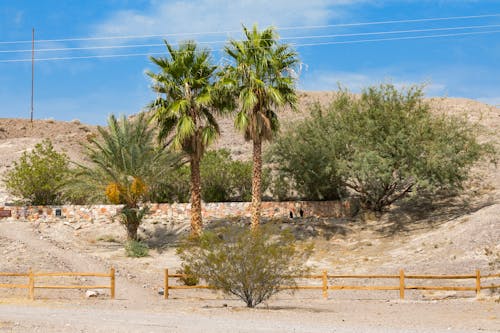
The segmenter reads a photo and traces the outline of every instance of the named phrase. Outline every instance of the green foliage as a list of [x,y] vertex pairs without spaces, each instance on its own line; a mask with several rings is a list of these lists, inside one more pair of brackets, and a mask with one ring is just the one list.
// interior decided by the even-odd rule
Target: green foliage
[[245,227],[232,225],[217,232],[204,232],[200,238],[187,240],[178,250],[184,266],[190,268],[193,275],[206,281],[212,286],[228,294],[235,295],[245,302],[248,307],[254,307],[279,292],[281,285],[295,285],[295,276],[305,273],[307,270],[303,264],[312,252],[310,247],[300,250],[292,235],[287,233],[275,233],[270,227],[261,227],[252,232]]
[[153,81],[152,89],[161,95],[148,106],[155,112],[155,118],[158,122],[159,128],[159,138],[164,139],[172,139],[173,148],[183,151],[190,156],[195,156],[200,159],[203,154],[204,149],[218,137],[220,131],[214,115],[220,112],[223,106],[214,80],[217,68],[212,62],[209,51],[205,49],[200,50],[194,41],[187,41],[180,43],[179,48],[175,48],[165,41],[168,52],[168,57],[150,57],[151,61],[158,66],[159,73],[147,72]]
[[239,106],[235,119],[235,127],[243,133],[246,140],[251,140],[253,145],[252,200],[252,228],[256,228],[260,222],[262,187],[262,142],[271,140],[279,130],[279,122],[276,111],[288,106],[295,110],[298,99],[296,91],[297,76],[294,70],[299,64],[298,55],[290,46],[279,42],[279,37],[274,28],[270,27],[260,31],[255,24],[252,29],[248,29],[243,25],[244,39],[240,41],[231,39],[225,48],[225,52],[232,63],[225,67],[222,82],[229,90]]
[[188,166],[182,165],[177,168],[160,179],[151,189],[149,196],[149,201],[153,202],[164,203],[183,202],[181,203],[189,202],[190,196],[190,170]]
[[177,274],[183,274],[186,276],[179,277],[178,280],[181,284],[188,286],[194,286],[199,284],[200,278],[195,275],[190,267],[190,266],[183,264],[181,268],[176,271]]
[[98,136],[91,138],[91,143],[87,147],[86,154],[91,163],[88,167],[81,164],[75,172],[74,179],[68,187],[75,193],[87,194],[90,201],[105,198],[111,203],[124,205],[119,215],[121,223],[126,227],[128,239],[137,240],[137,229],[147,211],[147,207],[142,204],[149,198],[150,191],[155,188],[161,179],[171,174],[180,163],[180,156],[154,144],[154,134],[148,119],[144,113],[140,113],[132,121],[123,116],[118,120],[113,114],[108,118],[108,128],[98,127]]
[[270,148],[266,157],[276,168],[278,172],[273,175],[273,184],[272,189],[273,195],[281,200],[296,197],[306,200],[337,200],[346,194],[338,170],[336,153],[340,148],[341,142],[336,141],[336,137],[333,133],[329,123],[323,122],[320,107],[317,103],[313,108],[313,119],[299,124],[279,137]]
[[274,28],[270,27],[260,31],[255,24],[251,30],[243,25],[244,40],[230,40],[224,51],[233,62],[224,69],[224,83],[230,87],[238,101],[240,107],[235,118],[235,126],[244,133],[246,139],[259,142],[272,139],[279,128],[279,123],[276,110],[288,105],[295,109],[298,100],[295,87],[297,78],[293,73],[299,61],[297,53],[288,45],[279,43],[279,37]]
[[135,240],[129,240],[125,245],[125,251],[127,256],[130,257],[136,258],[145,257],[149,255],[149,249],[147,245],[139,241]]
[[158,94],[158,98],[149,105],[157,121],[159,130],[159,138],[165,141],[169,140],[173,148],[186,154],[190,165],[191,225],[193,234],[200,234],[202,226],[200,178],[200,162],[205,150],[221,133],[215,116],[232,103],[224,94],[225,89],[218,89],[222,86],[216,84],[216,74],[217,66],[213,65],[209,51],[205,49],[200,50],[194,41],[188,41],[180,43],[177,49],[165,41],[168,52],[168,57],[150,57],[151,61],[158,66],[159,73],[147,72],[153,81],[153,90]]
[[60,204],[62,200],[62,188],[68,182],[69,166],[68,167],[69,159],[65,154],[56,152],[50,140],[45,140],[40,143],[36,144],[33,150],[29,152],[24,152],[18,161],[14,162],[13,169],[6,174],[5,181],[8,190],[14,195],[21,197],[33,205],[49,205]]
[[201,162],[202,194],[203,200],[207,202],[246,201],[251,200],[251,191],[252,163],[248,162],[232,160],[229,150],[222,149],[220,150],[207,152]]
[[[291,179],[300,192],[308,193],[301,182],[308,183],[306,187],[313,188],[320,185],[320,180],[333,187],[325,190],[331,194],[344,191],[343,186],[355,192],[367,208],[378,211],[412,192],[431,191],[441,189],[458,189],[467,178],[471,167],[475,162],[493,151],[491,145],[479,143],[477,139],[477,127],[461,117],[432,113],[423,98],[422,87],[414,86],[400,91],[390,84],[365,89],[359,99],[346,91],[342,91],[326,110],[318,106],[314,108],[312,117],[281,137],[271,151],[271,160],[278,163],[278,173]],[[310,163],[317,163],[318,169]]]
[[[232,159],[229,150],[225,149],[206,152],[201,161],[201,191],[202,199],[206,202],[250,201],[251,197],[251,191],[252,163],[248,161],[238,161]],[[155,187],[154,191],[151,195],[151,201],[156,202],[189,202],[190,180],[190,171],[188,167],[184,166],[174,171],[162,180],[161,184]],[[269,176],[267,170],[263,176],[263,188],[266,189],[269,182]]]

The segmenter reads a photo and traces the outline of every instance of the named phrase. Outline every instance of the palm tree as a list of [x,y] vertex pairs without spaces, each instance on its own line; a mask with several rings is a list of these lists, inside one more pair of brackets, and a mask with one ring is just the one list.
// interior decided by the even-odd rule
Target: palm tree
[[220,132],[215,116],[221,109],[222,105],[215,82],[215,77],[217,66],[212,65],[210,55],[207,50],[198,50],[195,42],[187,41],[180,44],[178,49],[174,49],[169,43],[165,41],[168,52],[168,57],[150,57],[151,61],[159,67],[159,73],[147,72],[153,81],[152,89],[160,95],[150,106],[154,112],[159,128],[159,140],[171,139],[173,148],[184,152],[188,158],[191,173],[190,177],[191,231],[192,235],[199,236],[202,230],[200,162],[206,148],[219,136]]
[[295,110],[298,98],[296,93],[294,69],[298,62],[297,53],[287,45],[278,43],[279,37],[272,26],[260,32],[255,24],[251,30],[243,26],[245,39],[241,41],[231,40],[225,48],[225,53],[230,56],[233,63],[225,68],[225,82],[232,87],[240,108],[235,119],[235,127],[244,133],[245,139],[253,143],[252,209],[251,229],[256,229],[260,221],[261,203],[262,149],[262,141],[271,140],[279,128],[279,121],[275,111],[288,105]]
[[147,212],[147,206],[142,204],[148,194],[149,190],[155,183],[158,177],[174,169],[179,163],[179,157],[165,152],[163,147],[157,147],[154,143],[154,135],[153,130],[149,125],[149,120],[144,113],[140,113],[132,121],[123,116],[118,120],[113,114],[108,118],[108,127],[98,127],[98,135],[90,139],[90,143],[87,147],[86,155],[90,162],[89,166],[80,165],[77,169],[73,188],[76,192],[83,193],[102,198],[103,194],[112,204],[123,204],[120,214],[120,221],[126,229],[128,240],[137,240],[137,230],[144,216]]

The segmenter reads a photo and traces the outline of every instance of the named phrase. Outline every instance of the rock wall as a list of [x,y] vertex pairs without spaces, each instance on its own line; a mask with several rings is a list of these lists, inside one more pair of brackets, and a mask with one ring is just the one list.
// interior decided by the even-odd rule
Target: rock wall
[[[116,215],[121,205],[94,205],[90,206],[64,205],[62,206],[32,206],[28,207],[12,206],[0,207],[0,210],[11,210],[11,217],[6,218],[17,220],[28,220],[32,221],[63,218],[72,221],[87,221],[110,220]],[[262,216],[268,218],[278,218],[289,217],[291,212],[294,217],[299,216],[301,210],[304,217],[350,217],[357,213],[359,206],[358,202],[353,200],[346,200],[342,201],[305,201],[283,202],[262,202]],[[251,202],[226,202],[224,203],[203,203],[202,208],[203,219],[218,219],[234,217],[251,217]],[[172,204],[150,204],[150,212],[147,219],[158,220],[182,220],[189,219],[190,209],[190,204],[182,203]]]

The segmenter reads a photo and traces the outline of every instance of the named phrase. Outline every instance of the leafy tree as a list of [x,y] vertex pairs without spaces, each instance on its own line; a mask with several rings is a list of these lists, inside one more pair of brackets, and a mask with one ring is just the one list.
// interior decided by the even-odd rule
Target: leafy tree
[[68,164],[69,160],[66,154],[56,152],[50,140],[47,139],[35,145],[34,149],[29,152],[24,152],[18,161],[14,162],[13,169],[6,174],[5,181],[7,188],[13,195],[21,197],[33,205],[49,205],[60,204],[62,199],[62,188],[68,180],[69,168]]
[[[477,139],[477,128],[466,120],[458,117],[432,113],[429,106],[423,98],[422,87],[414,86],[407,89],[398,90],[392,85],[382,85],[365,89],[359,98],[344,90],[339,95],[325,111],[318,105],[311,119],[298,126],[298,130],[284,135],[272,150],[274,160],[280,162],[287,158],[293,160],[280,166],[280,171],[294,179],[301,173],[304,180],[314,179],[317,171],[306,165],[313,159],[325,170],[329,170],[329,174],[323,174],[324,181],[336,186],[345,186],[357,194],[367,208],[379,211],[412,192],[431,191],[439,189],[457,189],[467,179],[471,166],[482,157],[493,152],[491,144],[479,143]],[[296,153],[298,146],[307,156],[307,162]]]
[[245,302],[247,306],[252,308],[261,303],[280,291],[280,286],[286,285],[291,286],[296,284],[294,276],[304,274],[307,270],[304,265],[311,253],[310,245],[301,250],[290,233],[277,233],[268,226],[251,231],[246,228],[235,225],[215,232],[204,232],[199,239],[189,239],[177,250],[182,262],[182,271],[192,273],[192,280],[204,279],[210,285],[228,294],[235,295]]
[[[204,202],[250,201],[251,196],[251,184],[252,166],[251,162],[234,160],[231,157],[229,150],[225,149],[207,151],[204,155],[200,163],[201,177],[201,195]],[[189,167],[182,166],[162,179],[160,183],[156,185],[153,192],[150,197],[151,202],[189,202],[189,191],[190,171]],[[268,179],[266,171],[264,174],[264,188],[267,188]]]
[[165,41],[169,56],[160,58],[150,57],[151,61],[159,67],[159,73],[147,73],[153,80],[152,89],[160,95],[149,107],[154,111],[159,128],[159,138],[163,140],[171,139],[173,148],[182,151],[187,155],[190,164],[191,200],[191,230],[194,235],[199,235],[202,231],[200,162],[205,150],[220,134],[219,127],[215,117],[224,106],[222,95],[215,85],[215,76],[217,67],[211,64],[210,53],[206,50],[199,50],[194,42],[188,41],[180,44],[179,48],[175,49]]
[[232,160],[229,150],[225,149],[214,151],[210,151],[206,153],[201,162],[202,190],[202,197],[204,201],[209,202],[242,201],[246,201],[251,198],[252,170],[252,164],[248,162]]
[[149,201],[153,202],[162,203],[166,202],[169,203],[180,202],[182,203],[189,202],[190,198],[190,168],[183,164],[160,179],[158,179],[158,182],[152,186],[148,198]]
[[138,240],[137,230],[148,209],[143,203],[157,179],[171,172],[179,164],[179,156],[167,152],[164,147],[157,147],[154,143],[154,134],[144,113],[140,113],[135,119],[129,121],[124,115],[118,120],[113,114],[108,118],[108,128],[98,127],[98,136],[91,139],[91,143],[87,148],[86,154],[90,162],[89,166],[80,165],[77,170],[75,180],[72,185],[83,188],[82,192],[100,197],[104,194],[109,202],[116,204],[123,204],[120,214],[120,220],[127,230],[127,236],[129,240]]
[[307,200],[336,200],[346,195],[344,186],[340,177],[337,163],[336,154],[341,148],[341,142],[336,140],[336,135],[332,131],[331,124],[322,121],[321,108],[318,103],[312,106],[313,120],[303,122],[293,126],[293,129],[280,136],[269,149],[265,157],[270,161],[277,171],[273,176],[273,194],[281,199],[287,199],[295,196]]
[[225,77],[224,82],[230,86],[240,107],[235,119],[235,127],[243,132],[246,140],[251,140],[253,144],[252,208],[252,228],[254,229],[258,226],[260,219],[262,187],[262,142],[273,138],[279,127],[279,122],[275,111],[287,105],[295,109],[297,102],[296,85],[296,78],[293,74],[293,70],[298,63],[297,53],[287,45],[278,43],[278,36],[274,28],[268,28],[259,32],[256,25],[250,30],[243,26],[245,39],[241,41],[231,40],[224,50],[231,59],[233,63],[225,68]]

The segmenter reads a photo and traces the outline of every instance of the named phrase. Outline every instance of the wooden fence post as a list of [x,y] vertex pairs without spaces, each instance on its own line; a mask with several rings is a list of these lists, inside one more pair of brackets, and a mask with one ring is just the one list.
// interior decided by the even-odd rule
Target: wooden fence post
[[32,270],[30,267],[29,272],[29,294],[30,300],[34,300],[34,275]]
[[328,285],[327,274],[327,270],[323,270],[322,275],[322,283],[323,299],[328,299]]
[[116,283],[115,275],[115,271],[114,267],[111,267],[110,272],[110,295],[111,299],[115,299],[115,281]]
[[399,291],[400,295],[400,299],[404,299],[405,293],[405,280],[404,271],[402,268],[400,271],[399,278],[400,282]]
[[478,268],[476,271],[476,297],[478,297],[481,291],[481,278],[480,271]]
[[164,286],[164,299],[168,299],[169,293],[169,280],[168,282],[169,276],[168,269],[165,269]]

